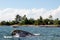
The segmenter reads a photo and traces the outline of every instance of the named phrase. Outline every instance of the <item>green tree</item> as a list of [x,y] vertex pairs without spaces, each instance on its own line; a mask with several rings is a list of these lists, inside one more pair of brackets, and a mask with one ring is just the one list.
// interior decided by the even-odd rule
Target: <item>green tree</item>
[[28,19],[27,18],[25,14],[22,18],[22,20]]
[[52,15],[49,15],[49,20],[48,24],[51,25],[53,25],[54,21],[53,20]]
[[7,21],[8,22],[4,21],[3,21],[2,20],[1,25],[9,25],[11,24]]
[[43,19],[41,15],[40,18],[41,22]]
[[60,25],[60,19],[58,22],[58,25]]
[[10,22],[7,21],[5,25],[11,25]]
[[5,25],[6,23],[6,21],[2,21],[1,24],[1,25]]
[[21,24],[28,24],[28,20],[25,14],[22,18],[22,19],[20,23]]
[[49,15],[49,19],[52,20],[52,15]]
[[59,24],[59,19],[57,19],[59,18],[55,19],[54,24],[57,25]]
[[40,15],[40,18],[37,20],[39,25],[43,25],[43,19]]
[[46,25],[50,24],[49,19],[44,19],[44,24]]
[[16,24],[16,21],[14,20],[9,23],[12,25]]
[[31,18],[28,20],[28,24],[34,24],[35,20]]
[[22,20],[20,19],[22,19],[20,15],[16,15],[15,21],[17,22],[15,23],[20,23],[18,22]]
[[38,20],[35,20],[34,25],[39,25],[38,22]]

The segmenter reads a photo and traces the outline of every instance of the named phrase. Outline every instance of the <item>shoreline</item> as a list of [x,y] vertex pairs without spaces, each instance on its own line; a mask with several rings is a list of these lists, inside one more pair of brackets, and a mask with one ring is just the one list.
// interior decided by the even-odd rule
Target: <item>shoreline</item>
[[28,27],[32,26],[43,27],[60,27],[60,25],[20,25],[17,24],[13,25],[0,25],[1,26],[11,26],[16,27],[21,26]]
[[12,26],[35,26],[46,27],[60,27],[60,25],[9,25]]

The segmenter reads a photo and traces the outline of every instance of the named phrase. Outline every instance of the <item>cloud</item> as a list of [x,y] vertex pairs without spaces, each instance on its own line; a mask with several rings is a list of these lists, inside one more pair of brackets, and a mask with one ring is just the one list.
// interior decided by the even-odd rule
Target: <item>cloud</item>
[[0,21],[6,20],[4,21],[10,20],[14,20],[15,16],[18,14],[21,16],[25,15],[29,18],[33,18],[36,19],[40,17],[38,16],[42,16],[44,18],[48,18],[50,14],[51,15],[53,16],[53,19],[59,18],[60,20],[60,5],[58,8],[54,9],[48,10],[44,8],[36,9],[38,8],[26,9],[16,9],[12,8],[0,9]]

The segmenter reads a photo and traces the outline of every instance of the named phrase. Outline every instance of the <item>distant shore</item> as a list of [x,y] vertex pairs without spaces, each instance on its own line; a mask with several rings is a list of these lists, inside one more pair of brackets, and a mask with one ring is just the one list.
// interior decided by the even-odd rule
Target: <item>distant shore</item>
[[11,26],[16,27],[20,26],[29,27],[33,27],[31,26],[35,27],[33,26],[40,27],[60,27],[60,25],[20,25],[16,24],[14,25],[0,25],[1,26]]
[[60,27],[60,25],[10,25],[13,26],[35,26],[46,27]]

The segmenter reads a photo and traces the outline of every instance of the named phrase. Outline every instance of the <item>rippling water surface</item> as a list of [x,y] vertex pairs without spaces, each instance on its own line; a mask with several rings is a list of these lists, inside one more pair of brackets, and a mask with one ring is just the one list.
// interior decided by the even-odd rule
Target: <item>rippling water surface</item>
[[[12,26],[0,26],[0,40],[60,40],[60,28],[58,27],[37,27],[33,26],[35,27],[31,26],[21,26],[17,28],[13,28]],[[14,38],[15,37],[11,38],[4,38],[4,36],[11,36],[11,32],[14,30],[17,29],[27,31],[34,34],[40,34],[42,36],[38,36],[26,37]]]

